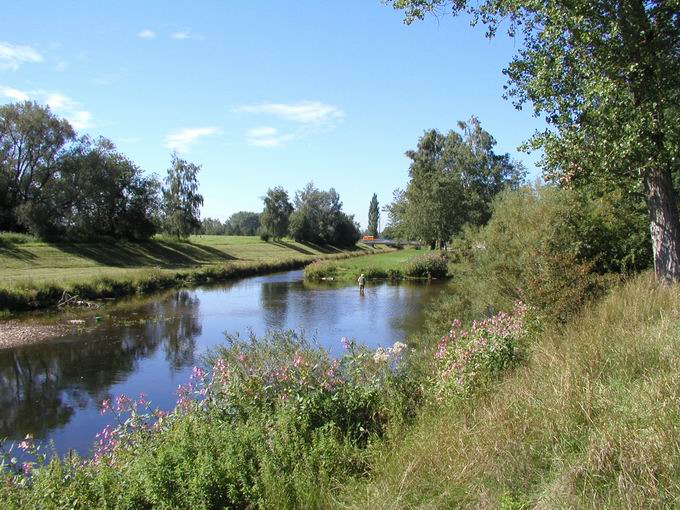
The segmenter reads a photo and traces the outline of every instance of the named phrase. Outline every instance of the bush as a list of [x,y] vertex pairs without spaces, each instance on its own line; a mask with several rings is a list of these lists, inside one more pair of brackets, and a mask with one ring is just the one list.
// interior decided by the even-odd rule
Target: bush
[[442,278],[447,276],[448,272],[448,260],[446,254],[431,252],[422,255],[416,256],[407,263],[404,270],[406,276],[417,278]]
[[407,346],[399,343],[388,349],[369,350],[343,338],[347,353],[338,360],[293,332],[280,332],[244,340],[230,336],[228,345],[209,355],[205,367],[195,367],[190,382],[179,387],[177,407],[169,413],[154,410],[142,395],[136,400],[123,395],[102,403],[103,412],[114,414],[117,425],[106,427],[98,436],[92,460],[69,457],[48,464],[30,437],[19,445],[29,459],[22,466],[12,460],[10,455],[0,456],[0,498],[8,509],[23,508],[328,508],[333,489],[341,482],[366,473],[372,444],[384,436],[390,426],[411,418],[420,396],[417,385],[410,380],[403,361]]

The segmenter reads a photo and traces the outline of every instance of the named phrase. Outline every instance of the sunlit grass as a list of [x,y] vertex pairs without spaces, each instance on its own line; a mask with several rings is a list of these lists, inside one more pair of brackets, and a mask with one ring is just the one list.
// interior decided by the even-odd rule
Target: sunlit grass
[[645,274],[592,307],[567,327],[547,330],[536,344],[528,364],[489,389],[485,394],[455,405],[434,405],[422,415],[417,426],[397,442],[389,443],[373,461],[375,471],[369,483],[356,485],[344,496],[342,508],[396,509],[410,508],[677,508],[680,501],[680,430],[680,409],[677,404],[680,399],[680,287],[660,288]]

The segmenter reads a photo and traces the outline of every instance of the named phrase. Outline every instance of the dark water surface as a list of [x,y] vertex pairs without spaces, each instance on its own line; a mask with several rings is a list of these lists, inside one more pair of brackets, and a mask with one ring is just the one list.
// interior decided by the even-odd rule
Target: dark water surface
[[39,440],[54,440],[58,452],[63,454],[72,448],[83,454],[89,453],[96,433],[112,420],[111,415],[100,416],[101,401],[123,393],[135,397],[142,391],[158,407],[169,409],[175,405],[177,386],[187,381],[192,370],[207,350],[224,342],[224,332],[248,335],[250,330],[259,335],[270,329],[303,329],[335,355],[342,353],[340,338],[346,336],[373,347],[390,345],[416,331],[422,324],[424,307],[442,288],[442,283],[382,283],[368,286],[362,298],[354,285],[304,282],[301,270],[195,289],[175,291],[148,299],[114,305],[100,311],[101,323],[94,323],[94,317],[88,317],[82,331],[41,344],[0,350],[0,438],[19,439],[31,432]]

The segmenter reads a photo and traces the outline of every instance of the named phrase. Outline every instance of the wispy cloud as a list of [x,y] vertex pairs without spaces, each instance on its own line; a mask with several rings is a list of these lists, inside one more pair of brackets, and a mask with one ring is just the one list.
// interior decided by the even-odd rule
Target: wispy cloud
[[137,33],[137,35],[140,38],[149,40],[152,39],[156,38],[157,34],[153,31],[149,29],[145,29]]
[[0,69],[7,69],[16,70],[24,63],[38,63],[43,61],[43,56],[36,50],[29,46],[14,45],[9,43],[0,42]]
[[220,133],[220,129],[216,127],[204,127],[202,128],[185,128],[170,134],[166,138],[166,142],[164,146],[179,153],[185,153],[189,151],[190,147],[198,142],[202,138],[208,136],[215,135]]
[[68,67],[69,63],[65,60],[61,60],[55,65],[55,69],[60,72],[61,72],[65,71]]
[[61,93],[57,92],[43,90],[23,91],[10,87],[0,86],[0,95],[4,96],[17,101],[35,100],[37,102],[46,104],[57,114],[67,119],[75,129],[86,129],[94,126],[92,112],[85,110],[79,102]]
[[323,103],[319,101],[303,101],[295,103],[263,103],[251,105],[245,105],[235,108],[235,111],[256,114],[269,114],[285,120],[303,124],[324,125],[332,125],[344,118],[344,112],[339,108],[333,105]]
[[289,124],[285,133],[276,128],[270,126],[251,128],[246,134],[246,138],[249,144],[260,147],[282,147],[288,142],[308,136],[332,130],[344,117],[344,112],[336,106],[316,101],[301,101],[293,103],[277,103],[269,102],[247,105],[243,105],[233,108],[233,112],[270,116]]
[[206,39],[202,35],[195,33],[190,30],[182,30],[171,33],[171,38],[178,40],[182,40],[193,39],[202,40]]
[[291,133],[285,134],[280,133],[276,128],[268,126],[263,126],[248,130],[247,135],[247,139],[248,143],[254,146],[271,148],[284,146],[288,142],[294,139],[295,135]]
[[4,96],[17,101],[25,101],[30,99],[29,95],[24,92],[14,88],[8,87],[0,86],[0,95]]

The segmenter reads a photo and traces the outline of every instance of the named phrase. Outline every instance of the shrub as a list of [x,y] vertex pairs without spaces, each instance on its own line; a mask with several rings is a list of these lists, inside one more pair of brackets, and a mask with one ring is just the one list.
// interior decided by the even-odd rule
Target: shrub
[[419,393],[404,368],[405,344],[396,343],[393,347],[374,351],[343,338],[346,354],[338,360],[293,332],[270,333],[261,338],[229,337],[229,344],[208,356],[205,367],[195,367],[190,382],[179,387],[177,407],[169,413],[151,409],[150,403],[142,396],[135,400],[124,395],[102,402],[102,413],[113,413],[116,425],[107,426],[97,437],[92,460],[69,457],[46,463],[30,437],[19,447],[34,459],[21,466],[7,454],[0,470],[0,498],[8,508],[328,508],[329,496],[340,481],[362,476],[368,468],[371,445],[384,435],[392,423],[400,423],[412,416]]
[[444,253],[439,253],[432,252],[417,256],[407,262],[404,271],[407,276],[417,278],[441,278],[447,276],[448,272],[448,259]]
[[320,280],[326,278],[334,278],[338,272],[338,267],[334,262],[326,261],[316,261],[305,267],[304,274],[305,278],[311,280]]
[[450,331],[440,340],[436,354],[437,366],[435,381],[436,394],[440,398],[455,396],[464,396],[483,386],[516,363],[520,356],[522,349],[521,343],[526,335],[525,321],[528,309],[526,305],[518,301],[511,313],[501,312],[490,318],[479,322],[473,321],[470,330],[463,328],[460,320],[455,320]]

